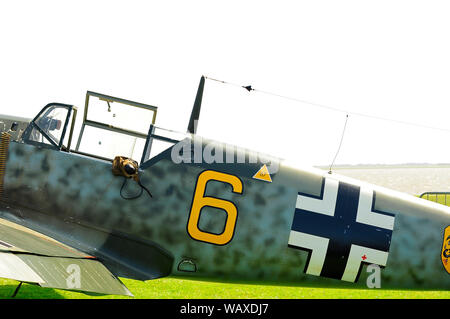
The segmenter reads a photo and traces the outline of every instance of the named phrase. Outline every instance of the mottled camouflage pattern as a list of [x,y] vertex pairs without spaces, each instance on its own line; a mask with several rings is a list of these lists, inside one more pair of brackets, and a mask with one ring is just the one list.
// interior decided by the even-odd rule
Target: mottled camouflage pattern
[[[174,164],[170,157],[170,149],[152,159],[150,165],[141,172],[142,184],[152,191],[153,199],[145,193],[135,200],[124,200],[119,193],[124,177],[112,176],[111,163],[71,153],[60,152],[19,143],[11,142],[4,185],[7,205],[20,208],[8,213],[2,210],[2,217],[17,221],[87,253],[99,257],[116,275],[146,280],[168,275],[164,270],[172,257],[171,274],[223,278],[282,280],[321,283],[328,285],[352,285],[340,281],[303,274],[307,253],[287,247],[298,191],[316,195],[320,194],[322,179],[327,173],[297,170],[281,162],[278,172],[272,175],[273,183],[251,179],[262,164]],[[441,265],[440,256],[443,230],[450,222],[445,212],[432,219],[427,215],[418,217],[396,212],[395,224],[387,266],[382,271],[382,288],[391,287],[450,288],[450,278]],[[234,237],[228,245],[220,246],[191,239],[186,228],[198,174],[208,169],[221,171],[239,176],[243,183],[243,194],[232,193],[230,185],[214,181],[208,182],[205,195],[232,201],[238,209],[238,217]],[[199,228],[220,234],[225,221],[224,211],[206,207],[202,212]],[[112,256],[111,237],[143,243],[139,249],[124,251]],[[158,256],[157,252],[148,258],[144,245],[152,245],[168,258],[163,266],[153,270],[151,265]],[[139,187],[130,179],[124,191],[130,196],[139,192]],[[376,206],[387,206],[391,199],[378,192]],[[365,286],[366,271],[364,267],[357,285]],[[188,271],[194,263],[197,272],[177,271],[178,266]]]

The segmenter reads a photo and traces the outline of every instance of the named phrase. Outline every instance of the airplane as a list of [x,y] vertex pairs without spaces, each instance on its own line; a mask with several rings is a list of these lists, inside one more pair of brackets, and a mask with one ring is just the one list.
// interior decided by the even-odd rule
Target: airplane
[[171,275],[208,278],[232,278],[265,281],[301,282],[334,286],[349,282],[364,288],[372,275],[379,274],[383,288],[449,289],[450,207],[313,167],[301,167],[295,162],[201,137],[196,132],[200,114],[205,77],[201,77],[186,134],[159,127],[155,124],[158,107],[94,92],[87,92],[80,132],[74,148],[73,143],[77,111],[76,106],[60,103],[49,103],[32,119],[0,115],[0,277],[13,279],[21,283],[30,283],[45,287],[83,292],[133,296],[119,278],[147,281]]

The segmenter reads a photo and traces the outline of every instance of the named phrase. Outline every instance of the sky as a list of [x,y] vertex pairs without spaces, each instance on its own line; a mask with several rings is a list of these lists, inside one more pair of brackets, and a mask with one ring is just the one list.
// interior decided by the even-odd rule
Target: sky
[[[210,80],[206,81],[198,131],[199,135],[310,165],[329,165],[336,156],[335,164],[450,163],[450,115],[450,25],[448,1],[260,1],[83,1],[0,1],[0,113],[32,118],[49,102],[58,102],[77,105],[81,119],[87,90],[158,106],[156,124],[161,127],[182,132],[186,131],[199,80],[202,75],[234,84],[225,84]],[[398,122],[375,119],[360,114],[391,119]],[[250,85],[257,90],[249,92],[240,86]],[[340,150],[336,157],[344,126],[345,131]],[[421,124],[411,126],[398,121]]]

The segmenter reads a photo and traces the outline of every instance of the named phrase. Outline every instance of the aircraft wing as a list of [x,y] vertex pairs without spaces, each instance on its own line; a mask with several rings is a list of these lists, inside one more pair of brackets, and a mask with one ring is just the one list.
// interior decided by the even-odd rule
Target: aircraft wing
[[40,233],[10,221],[0,218],[0,277],[12,279],[23,282],[35,283],[43,287],[90,292],[133,296],[130,292],[117,277],[116,277],[97,259]]

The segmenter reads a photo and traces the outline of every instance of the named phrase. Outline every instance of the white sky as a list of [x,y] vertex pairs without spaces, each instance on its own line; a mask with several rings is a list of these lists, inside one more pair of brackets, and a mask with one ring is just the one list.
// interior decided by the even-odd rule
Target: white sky
[[[79,1],[41,1],[0,1],[0,114],[33,117],[49,101],[78,105],[81,118],[86,90],[93,91],[158,106],[157,126],[185,132],[201,75],[243,85],[250,85],[258,89],[351,111],[450,129],[450,40],[450,1],[244,1]],[[235,87],[207,81],[198,131],[201,135],[309,164],[326,165],[331,162],[337,150],[346,115]],[[450,131],[434,130],[365,118],[350,116],[344,141],[336,163],[369,163],[450,162]]]

